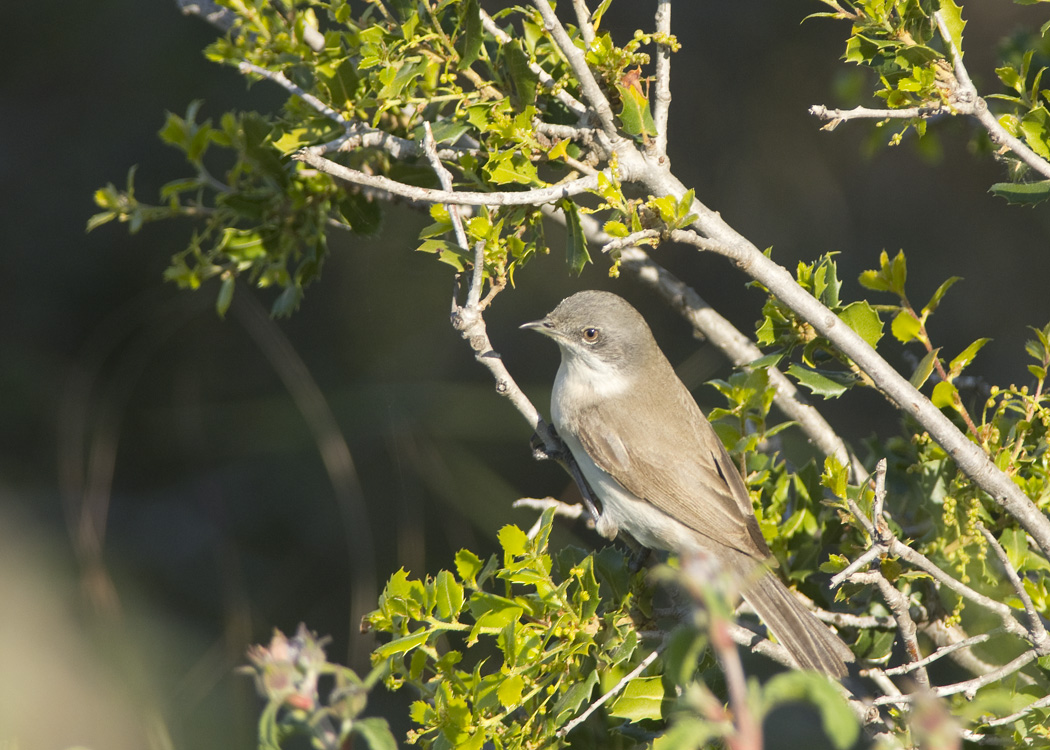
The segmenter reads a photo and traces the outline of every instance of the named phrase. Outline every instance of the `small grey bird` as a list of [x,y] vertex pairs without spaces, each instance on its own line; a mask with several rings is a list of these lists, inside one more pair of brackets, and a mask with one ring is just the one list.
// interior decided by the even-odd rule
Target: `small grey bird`
[[742,589],[741,593],[800,666],[839,678],[846,674],[846,662],[855,658],[845,644],[792,594],[771,569],[775,563],[758,526],[746,486],[714,430],[658,346],[644,318],[624,299],[609,292],[585,291],[568,297],[543,319],[522,325],[550,337],[560,346],[561,360],[552,393],[552,421],[602,506],[596,527],[601,535],[611,540],[622,530],[647,548],[685,553],[697,550],[712,556]]

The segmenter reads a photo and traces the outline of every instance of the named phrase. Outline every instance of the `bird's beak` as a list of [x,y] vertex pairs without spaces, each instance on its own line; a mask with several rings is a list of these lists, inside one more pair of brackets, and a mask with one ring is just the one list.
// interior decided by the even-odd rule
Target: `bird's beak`
[[540,333],[553,338],[557,333],[553,326],[547,318],[546,318],[526,323],[520,326],[521,329],[534,330]]

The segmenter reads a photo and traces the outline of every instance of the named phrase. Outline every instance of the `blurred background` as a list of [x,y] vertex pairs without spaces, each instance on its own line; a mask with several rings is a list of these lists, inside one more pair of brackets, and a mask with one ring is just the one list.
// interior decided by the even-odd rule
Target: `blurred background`
[[[152,202],[160,185],[185,174],[178,154],[155,137],[165,117],[200,97],[204,118],[235,108],[274,111],[282,92],[205,61],[200,53],[215,31],[165,1],[102,0],[74,14],[66,3],[18,4],[6,9],[3,35],[8,62],[0,74],[0,339],[0,748],[254,747],[258,703],[248,678],[234,674],[247,645],[303,623],[332,639],[329,656],[365,670],[371,643],[356,624],[388,576],[402,566],[417,576],[448,567],[457,548],[489,553],[503,523],[531,524],[534,514],[510,509],[518,496],[572,495],[560,469],[531,461],[528,429],[448,323],[451,269],[411,249],[425,217],[392,210],[376,240],[335,237],[324,274],[291,320],[270,321],[263,312],[272,300],[242,287],[225,321],[214,314],[215,289],[181,293],[160,279],[170,255],[184,247],[191,224],[148,226],[134,237],[112,224],[85,235],[94,190],[108,182],[123,186],[128,167],[138,163],[137,193]],[[932,321],[932,336],[950,358],[977,337],[993,338],[969,371],[992,383],[1026,382],[1025,327],[1050,321],[1047,208],[1012,208],[986,192],[1004,173],[988,156],[970,153],[968,123],[941,122],[929,143],[876,148],[889,137],[860,122],[822,133],[807,107],[858,105],[858,77],[840,61],[847,29],[843,23],[802,17],[824,9],[817,1],[711,0],[674,6],[673,28],[684,48],[672,59],[671,161],[677,174],[739,231],[789,266],[836,250],[846,298],[861,296],[857,274],[877,265],[879,251],[907,251],[913,300],[920,306],[948,275],[963,276]],[[488,315],[490,335],[511,371],[544,413],[557,360],[555,347],[516,328],[582,287],[616,289],[640,308],[706,408],[719,402],[703,381],[731,373],[724,360],[630,277],[612,282],[601,259],[578,279],[567,277],[559,229],[551,227],[552,254],[529,264]],[[656,255],[744,331],[753,332],[763,297],[720,259],[668,246]],[[967,63],[981,92],[995,92],[995,47],[1006,35],[1046,22],[1045,9],[986,0],[965,6]],[[876,393],[853,392],[823,410],[852,443],[898,431],[897,415]],[[654,2],[615,2],[606,22],[620,42],[650,25]],[[405,729],[404,700],[376,692],[370,708]],[[892,343],[886,348],[902,371],[910,367]]]

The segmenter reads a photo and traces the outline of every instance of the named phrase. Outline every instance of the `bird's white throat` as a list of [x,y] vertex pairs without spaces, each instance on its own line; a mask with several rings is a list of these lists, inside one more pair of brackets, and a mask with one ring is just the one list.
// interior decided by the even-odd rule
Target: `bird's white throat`
[[562,347],[561,358],[552,393],[552,417],[557,428],[561,423],[564,415],[563,403],[571,403],[576,408],[584,407],[593,403],[615,397],[627,391],[632,385],[631,379],[618,367],[589,352],[574,350],[568,347]]

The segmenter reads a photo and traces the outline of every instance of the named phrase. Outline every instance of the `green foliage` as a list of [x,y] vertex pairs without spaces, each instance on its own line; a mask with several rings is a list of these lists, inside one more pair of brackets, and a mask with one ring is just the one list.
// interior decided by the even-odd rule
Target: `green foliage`
[[[798,317],[790,308],[771,294],[763,307],[763,318],[758,324],[757,339],[759,344],[774,347],[777,358],[784,358],[798,350],[801,361],[788,365],[788,373],[812,392],[825,398],[837,398],[856,384],[869,384],[867,376],[825,338],[819,335],[812,325]],[[827,254],[815,263],[798,263],[797,282],[855,331],[874,348],[883,336],[884,325],[877,310],[864,300],[844,303],[840,297],[841,286],[833,254]]]
[[[643,573],[633,573],[625,554],[611,547],[590,555],[572,546],[552,555],[547,548],[554,512],[547,510],[533,538],[511,525],[498,532],[503,554],[485,562],[466,549],[456,555],[455,573],[446,570],[424,580],[412,579],[402,570],[388,581],[375,612],[368,617],[369,626],[391,638],[373,652],[374,663],[392,689],[412,686],[420,696],[410,712],[415,725],[408,739],[425,747],[553,748],[576,742],[604,742],[610,730],[622,733],[617,740],[621,747],[642,747],[629,725],[671,728],[666,737],[697,738],[724,737],[732,726],[695,713],[695,702],[721,703],[705,685],[713,679],[712,661],[701,659],[706,643],[704,628],[687,620],[673,629],[660,656],[645,672],[629,677],[606,707],[563,738],[563,731],[590,703],[622,681],[657,644],[644,644],[642,633],[654,627],[651,591]],[[860,729],[838,694],[821,675],[796,675],[753,690],[753,710],[760,716],[786,699],[810,702],[823,712],[827,732],[838,747],[848,747]],[[675,584],[679,574],[667,568],[658,578]]]
[[[954,112],[959,85],[953,70],[954,52],[963,55],[964,9],[953,0],[822,0],[832,11],[812,15],[847,20],[852,24],[843,59],[873,71],[878,81],[872,93],[890,109],[920,108],[920,116],[900,119],[901,126],[888,138],[891,145],[899,144],[910,128],[921,137],[927,134],[928,116],[944,111]],[[995,70],[1003,89],[986,97],[999,103],[998,121],[1008,134],[1021,140],[1039,157],[1050,160],[1050,92],[1040,86],[1045,67],[1035,60],[1050,60],[1045,46],[1046,25],[1037,32],[1022,29],[1001,51],[1001,63]],[[1050,198],[1050,183],[1043,179],[1031,179],[1029,166],[1010,153],[1002,157],[1008,168],[1008,181],[993,184],[989,191],[1013,204],[1033,205]],[[948,38],[940,31],[934,13],[941,13]],[[1036,0],[1014,0],[1020,4],[1030,4]],[[891,122],[887,118],[878,123],[879,128]]]
[[[163,187],[160,205],[141,203],[134,193],[131,171],[124,191],[110,185],[96,192],[95,201],[102,210],[88,221],[89,230],[116,219],[135,232],[145,223],[185,216],[197,222],[186,249],[174,257],[165,278],[191,290],[216,277],[221,280],[216,306],[221,315],[230,304],[236,279],[281,290],[272,311],[283,316],[296,309],[308,284],[318,276],[328,253],[325,233],[340,226],[361,234],[375,234],[382,217],[373,193],[352,191],[293,158],[298,151],[340,140],[352,146],[329,154],[346,166],[414,186],[437,187],[433,168],[423,153],[423,122],[434,123],[434,138],[459,190],[495,191],[548,186],[573,175],[568,159],[580,151],[574,143],[549,139],[532,124],[541,113],[548,122],[574,123],[577,119],[556,96],[563,90],[579,97],[579,90],[535,9],[515,7],[496,14],[497,23],[518,22],[524,33],[505,45],[484,28],[478,3],[432,2],[372,3],[358,16],[346,0],[298,1],[282,4],[228,0],[222,4],[237,14],[233,30],[206,50],[208,58],[221,64],[256,66],[295,92],[275,118],[251,113],[223,115],[219,128],[198,120],[200,102],[192,103],[185,116],[170,115],[160,133],[162,141],[182,151],[193,174]],[[587,59],[619,99],[624,133],[646,139],[655,133],[640,67],[650,59],[640,48],[660,44],[677,49],[675,38],[639,33],[621,48],[604,32],[587,51]],[[470,243],[485,241],[485,276],[496,289],[513,282],[516,269],[547,248],[538,210],[507,207],[478,210],[468,229]],[[473,266],[474,252],[440,236],[452,228],[447,212],[421,234],[419,249],[460,270]],[[590,260],[577,221],[569,224],[568,265],[577,274]],[[384,142],[367,141],[379,130],[402,141],[403,159],[392,160]],[[554,83],[540,87],[535,65],[549,73]],[[594,22],[599,25],[605,7],[595,10]]]
[[[502,562],[494,556],[485,563],[465,549],[456,556],[456,572],[443,571],[425,580],[412,580],[402,571],[390,579],[368,623],[392,639],[374,652],[373,660],[388,671],[387,683],[392,689],[411,684],[422,697],[413,707],[412,718],[419,726],[410,737],[426,747],[480,747],[487,740],[506,748],[546,746],[556,741],[558,730],[576,716],[602,681],[627,672],[646,654],[639,651],[638,621],[644,622],[649,604],[638,574],[632,574],[623,555],[612,549],[590,555],[571,547],[552,557],[546,549],[553,513],[548,511],[538,534],[532,539],[515,526],[504,527],[498,536],[503,549]],[[638,717],[648,694],[643,680],[621,699],[619,711]]]

